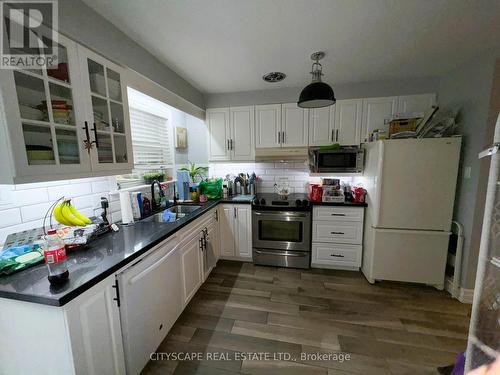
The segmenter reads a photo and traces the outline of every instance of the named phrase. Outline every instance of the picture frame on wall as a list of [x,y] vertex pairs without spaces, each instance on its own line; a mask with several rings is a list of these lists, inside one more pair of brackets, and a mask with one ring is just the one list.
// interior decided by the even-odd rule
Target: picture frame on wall
[[176,127],[175,130],[175,147],[179,149],[183,149],[187,148],[187,129],[183,127]]

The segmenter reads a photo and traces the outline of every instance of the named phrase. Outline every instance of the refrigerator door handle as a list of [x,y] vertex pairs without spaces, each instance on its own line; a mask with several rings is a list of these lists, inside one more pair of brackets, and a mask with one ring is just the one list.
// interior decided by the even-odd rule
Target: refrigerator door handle
[[478,154],[478,158],[481,159],[485,157],[493,155],[497,153],[500,149],[500,142],[496,142],[498,143],[495,143],[488,148],[482,151]]

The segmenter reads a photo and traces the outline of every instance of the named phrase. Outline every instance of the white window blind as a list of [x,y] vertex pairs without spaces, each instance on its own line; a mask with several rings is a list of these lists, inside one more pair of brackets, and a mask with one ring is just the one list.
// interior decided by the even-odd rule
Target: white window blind
[[138,168],[172,167],[174,163],[173,159],[172,138],[170,127],[168,123],[168,119],[148,112],[131,107],[130,110],[130,118],[134,159],[134,165]]

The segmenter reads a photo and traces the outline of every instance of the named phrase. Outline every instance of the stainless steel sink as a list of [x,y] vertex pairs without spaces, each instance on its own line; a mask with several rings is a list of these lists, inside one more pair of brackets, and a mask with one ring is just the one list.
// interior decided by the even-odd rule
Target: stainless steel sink
[[[201,208],[201,206],[195,205],[176,205],[165,210],[175,214],[175,221],[179,220],[185,217],[191,213]],[[157,222],[172,222],[163,220],[163,212],[160,212],[144,219],[142,221]]]
[[182,214],[188,214],[193,212],[201,208],[201,206],[197,205],[176,205],[174,206],[167,209],[167,210],[173,213]]

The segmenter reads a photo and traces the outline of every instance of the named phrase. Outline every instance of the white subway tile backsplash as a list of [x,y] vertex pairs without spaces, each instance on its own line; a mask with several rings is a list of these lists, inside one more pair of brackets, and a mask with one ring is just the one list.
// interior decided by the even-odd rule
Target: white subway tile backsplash
[[47,188],[36,188],[38,189],[23,190],[19,191],[15,190],[7,193],[7,199],[9,203],[18,207],[38,203],[47,202],[49,199]]
[[53,202],[47,202],[38,204],[34,205],[31,205],[20,207],[23,222],[27,222],[32,221],[43,218],[48,210],[52,206]]
[[99,181],[93,182],[91,184],[93,193],[97,193],[106,192],[110,190],[109,187],[109,182],[106,180],[101,180],[103,181]]
[[119,195],[111,197],[109,192],[116,189],[116,180],[114,176],[91,178],[34,183],[18,185],[0,185],[0,248],[8,234],[43,226],[43,219],[46,212],[55,201],[61,197],[71,198],[72,204],[83,214],[87,216],[98,216],[101,212],[100,197],[107,197],[110,202],[110,212],[113,212],[115,222],[120,216]]
[[4,210],[0,212],[0,228],[14,225],[18,224],[22,222],[21,213],[19,209],[20,208],[14,208],[10,209]]
[[87,195],[92,193],[91,187],[91,183],[82,183],[76,184],[71,184],[59,186],[49,187],[48,190],[49,200],[54,200],[58,199],[63,196],[69,198],[76,197],[84,195]]

